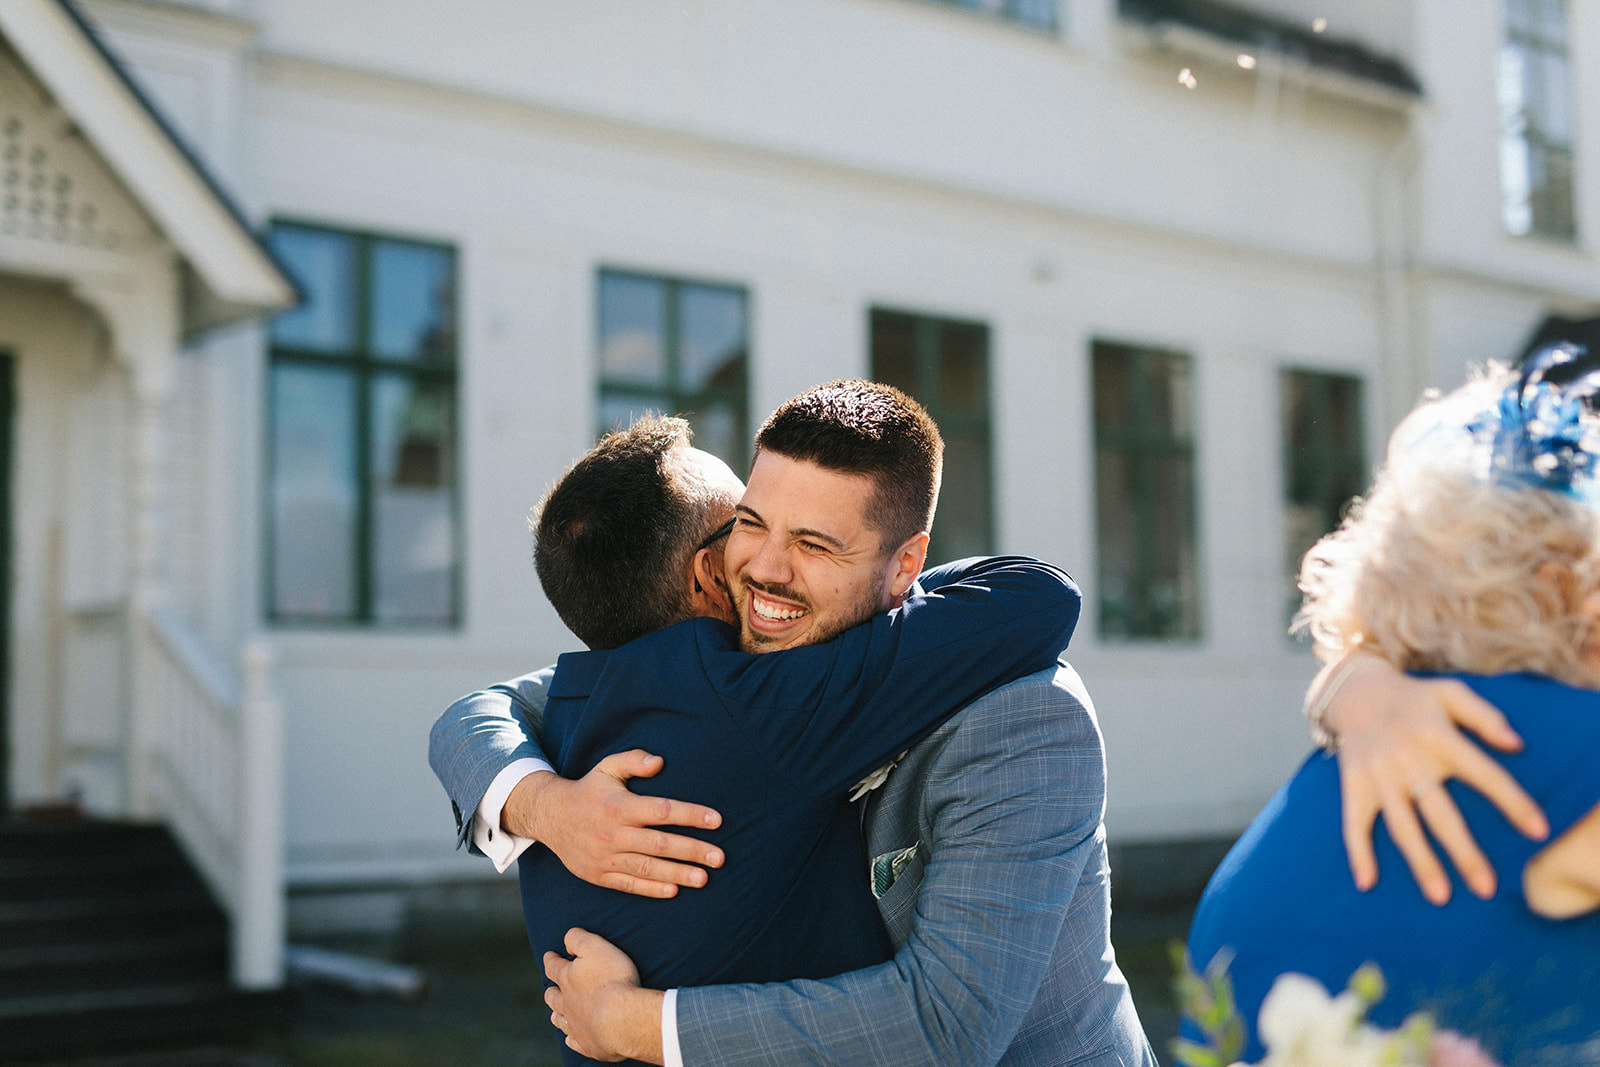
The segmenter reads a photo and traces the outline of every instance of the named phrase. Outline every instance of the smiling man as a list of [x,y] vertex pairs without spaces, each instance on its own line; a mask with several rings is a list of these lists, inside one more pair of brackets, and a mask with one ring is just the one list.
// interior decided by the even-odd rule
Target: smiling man
[[[867,808],[865,857],[856,836],[857,812],[843,811],[853,842],[830,869],[864,879],[898,951],[895,959],[821,980],[706,986],[710,982],[807,978],[807,969],[741,975],[742,935],[698,939],[719,970],[690,979],[696,987],[659,991],[684,981],[644,957],[654,952],[646,929],[671,928],[626,897],[583,885],[598,906],[617,908],[594,924],[641,960],[643,985],[627,958],[598,938],[570,937],[575,964],[547,956],[555,1019],[583,1052],[652,1062],[1154,1063],[1110,946],[1103,761],[1098,725],[1071,668],[1045,668],[977,699],[914,748]],[[666,755],[666,772],[641,786],[722,809],[728,866],[677,906],[712,900],[748,903],[748,893],[794,888],[798,897],[819,888],[768,865],[773,850],[808,854],[815,846],[770,826],[762,836],[728,832],[752,807],[783,808],[772,792],[799,779],[833,789],[898,749],[868,750],[850,739],[869,731],[882,740],[871,707],[840,713],[837,699],[816,699],[810,718],[773,703],[785,688],[817,694],[864,676],[836,650],[913,637],[917,626],[931,627],[937,603],[903,602],[920,570],[939,481],[936,450],[915,446],[926,412],[896,391],[867,381],[821,385],[780,407],[763,427],[723,560],[746,656],[743,669],[752,679],[814,657],[805,677],[746,688],[714,746],[721,768],[664,750],[674,731],[642,732],[633,713],[591,734],[585,759],[574,752],[558,721],[574,692],[543,674],[454,704],[435,727],[432,762],[477,839],[490,847],[505,846],[508,834],[540,839],[523,861],[526,912],[551,917],[562,909],[537,893],[531,862],[561,863],[587,882],[661,896],[706,883],[704,871],[671,860],[717,863],[722,850],[650,827],[695,824],[706,810],[628,795],[619,783],[631,770],[658,771],[640,752],[617,753],[628,744]],[[919,657],[867,672],[883,681],[876,699],[913,709],[956,690],[935,675],[970,680],[975,665],[1039,638],[1014,605],[993,596],[987,624],[920,645]],[[874,937],[830,906],[819,931],[771,911],[761,932],[774,946],[872,953]],[[637,683],[674,701],[691,699],[665,678],[699,680],[680,661]],[[571,782],[511,757],[532,754],[537,738]],[[766,775],[748,796],[716,791],[753,766]],[[928,591],[936,599],[992,571]],[[620,934],[622,912],[646,917]],[[755,735],[767,762],[750,762]],[[941,572],[924,576],[925,585],[951,581]],[[599,687],[580,686],[592,709]],[[677,625],[628,647],[668,637]]]

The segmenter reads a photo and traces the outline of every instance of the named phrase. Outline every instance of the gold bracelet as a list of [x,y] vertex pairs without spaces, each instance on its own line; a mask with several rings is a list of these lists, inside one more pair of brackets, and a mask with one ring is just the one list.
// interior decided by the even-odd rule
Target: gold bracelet
[[1303,709],[1312,743],[1330,755],[1338,751],[1338,737],[1327,728],[1325,720],[1327,710],[1338,693],[1351,676],[1358,661],[1371,658],[1367,653],[1353,651],[1345,653],[1313,701],[1309,692]]

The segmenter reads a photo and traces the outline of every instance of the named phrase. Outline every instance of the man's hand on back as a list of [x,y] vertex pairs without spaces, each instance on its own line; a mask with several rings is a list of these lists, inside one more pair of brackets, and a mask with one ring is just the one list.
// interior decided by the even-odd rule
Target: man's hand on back
[[549,847],[574,876],[598,886],[649,897],[672,897],[680,887],[703,887],[708,876],[701,866],[719,868],[725,859],[721,850],[701,840],[660,830],[663,825],[712,829],[720,825],[720,814],[704,806],[631,793],[625,784],[629,778],[654,776],[664,766],[661,758],[636,749],[608,756],[582,778],[571,782],[548,771],[525,776],[508,796],[500,816],[503,831],[535,839]]
[[567,1035],[567,1044],[582,1055],[605,1062],[632,1059],[658,1064],[663,1062],[661,1027],[664,993],[641,988],[638,971],[629,957],[600,936],[575,927],[566,934],[565,947],[572,960],[550,951],[542,957],[546,976],[553,984],[544,994],[553,1025]]
[[1376,656],[1351,653],[1358,662],[1326,666],[1313,684],[1313,700],[1335,672],[1346,672],[1327,707],[1325,725],[1337,737],[1345,845],[1354,880],[1363,891],[1376,883],[1378,872],[1372,842],[1373,823],[1379,813],[1425,896],[1436,905],[1448,901],[1451,882],[1429,842],[1428,833],[1441,845],[1469,888],[1485,899],[1495,893],[1496,877],[1443,783],[1454,777],[1487,797],[1523,835],[1540,840],[1549,832],[1542,812],[1514,778],[1466,735],[1468,730],[1499,751],[1519,751],[1522,743],[1503,716],[1458,679],[1412,679]]

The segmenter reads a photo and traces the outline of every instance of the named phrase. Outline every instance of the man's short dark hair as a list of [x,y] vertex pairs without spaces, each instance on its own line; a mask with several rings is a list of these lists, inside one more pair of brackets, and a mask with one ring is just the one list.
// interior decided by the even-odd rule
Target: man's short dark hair
[[673,465],[670,454],[691,444],[692,430],[682,418],[647,415],[625,429],[609,433],[560,477],[538,504],[534,516],[535,565],[543,590],[567,627],[591,649],[610,649],[691,616],[686,568],[700,541],[722,521],[733,502]]
[[936,425],[925,409],[911,397],[889,385],[857,379],[832,381],[804,392],[778,407],[759,429],[755,448],[841,472],[871,477],[876,485],[866,516],[868,523],[883,534],[885,552],[892,550],[920,531],[931,530],[942,472],[943,441]]

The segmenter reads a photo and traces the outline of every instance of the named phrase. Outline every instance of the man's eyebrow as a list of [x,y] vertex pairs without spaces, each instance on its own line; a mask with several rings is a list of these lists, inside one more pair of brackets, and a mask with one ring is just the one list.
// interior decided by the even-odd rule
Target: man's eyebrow
[[822,531],[809,528],[797,528],[790,531],[793,536],[810,538],[826,542],[837,550],[842,551],[847,547],[844,542],[835,536]]
[[[791,536],[810,538],[822,541],[839,551],[845,551],[848,546],[838,537],[823,531],[810,528],[796,528],[789,531]],[[736,514],[744,513],[763,525],[767,525],[766,520],[752,508],[740,502],[735,508]]]

